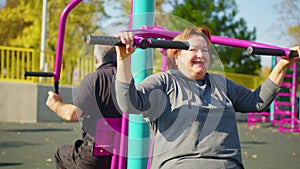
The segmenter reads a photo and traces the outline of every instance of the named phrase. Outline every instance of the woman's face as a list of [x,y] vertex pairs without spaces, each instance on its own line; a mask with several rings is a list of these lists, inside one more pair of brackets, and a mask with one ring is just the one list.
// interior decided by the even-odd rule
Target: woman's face
[[177,61],[178,69],[186,76],[191,79],[197,80],[202,79],[207,71],[210,62],[209,49],[207,42],[204,37],[197,35],[192,35],[188,40],[190,46],[188,50],[182,50],[180,54],[178,56]]

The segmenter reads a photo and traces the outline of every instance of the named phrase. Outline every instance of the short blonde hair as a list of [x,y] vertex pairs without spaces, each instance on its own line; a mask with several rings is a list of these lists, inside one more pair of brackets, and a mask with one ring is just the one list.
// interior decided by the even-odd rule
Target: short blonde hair
[[[195,27],[197,26],[190,26],[186,28],[185,29],[185,30],[176,36],[173,40],[176,41],[187,41],[191,35],[198,35],[204,37],[207,42],[208,46],[211,42],[211,32],[207,27],[203,26]],[[182,49],[168,49],[167,52],[167,69],[177,69],[176,59],[177,59],[179,54]]]

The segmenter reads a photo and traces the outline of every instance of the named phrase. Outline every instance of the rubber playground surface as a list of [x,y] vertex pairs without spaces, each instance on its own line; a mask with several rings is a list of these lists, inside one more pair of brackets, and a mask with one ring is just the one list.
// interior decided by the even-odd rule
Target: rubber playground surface
[[[12,123],[0,122],[0,153],[0,169],[56,169],[53,155],[58,147],[67,144],[73,143],[76,139],[80,137],[81,132],[79,123],[56,122],[34,123],[30,124]],[[279,133],[276,127],[271,127],[268,123],[259,124],[255,129],[247,127],[247,122],[238,122],[240,139],[242,146],[243,161],[246,169],[300,169],[300,133]]]

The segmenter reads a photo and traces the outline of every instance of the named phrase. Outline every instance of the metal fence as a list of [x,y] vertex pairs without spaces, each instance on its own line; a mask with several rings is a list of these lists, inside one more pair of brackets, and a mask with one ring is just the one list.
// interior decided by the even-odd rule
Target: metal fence
[[[24,72],[27,71],[40,71],[39,68],[39,51],[33,49],[27,48],[12,47],[4,46],[0,46],[0,80],[7,81],[29,82],[38,82],[40,78],[36,77],[29,77],[25,78],[24,76]],[[48,52],[45,58],[45,62],[51,72],[53,70],[54,62],[54,54]],[[47,79],[43,82],[47,83]]]
[[[28,49],[12,47],[0,46],[0,79],[3,80],[9,80],[20,81],[25,80],[25,79],[22,72],[29,71],[35,71],[39,68],[35,67],[39,64],[37,64],[36,52],[32,49]],[[32,81],[35,79],[29,78],[31,79],[27,79],[27,81]]]

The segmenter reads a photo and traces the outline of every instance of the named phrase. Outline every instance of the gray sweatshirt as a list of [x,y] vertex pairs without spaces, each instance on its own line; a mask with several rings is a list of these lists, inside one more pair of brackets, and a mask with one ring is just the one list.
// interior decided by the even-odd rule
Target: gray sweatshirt
[[209,169],[218,168],[243,168],[240,144],[235,116],[235,112],[245,112],[262,111],[267,108],[280,90],[278,86],[268,79],[254,91],[252,91],[229,80],[217,74],[207,74],[202,80],[192,80],[186,77],[176,70],[169,70],[171,71],[153,74],[136,86],[132,83],[127,83],[116,81],[116,89],[117,101],[122,111],[135,114],[142,114],[143,118],[149,123],[152,132],[151,165],[151,169],[192,169],[205,168]]

